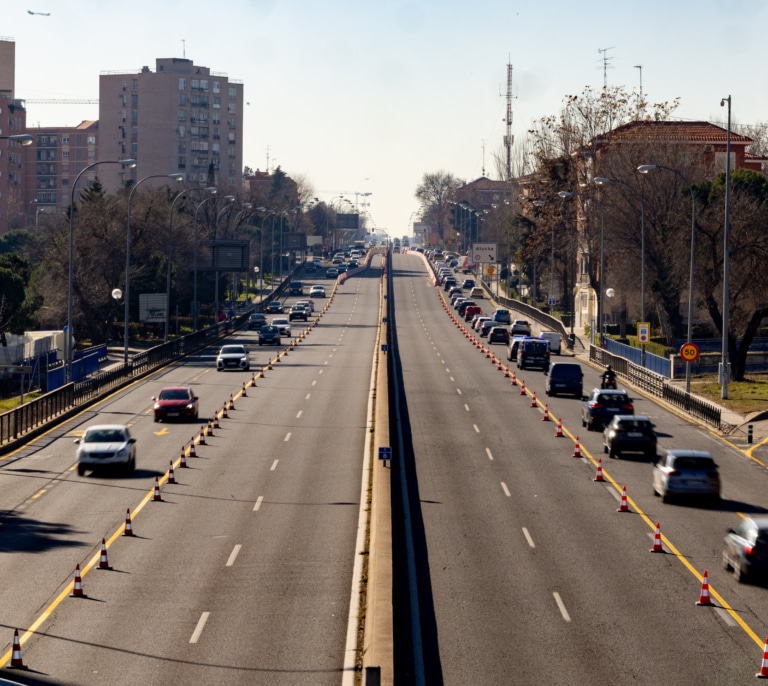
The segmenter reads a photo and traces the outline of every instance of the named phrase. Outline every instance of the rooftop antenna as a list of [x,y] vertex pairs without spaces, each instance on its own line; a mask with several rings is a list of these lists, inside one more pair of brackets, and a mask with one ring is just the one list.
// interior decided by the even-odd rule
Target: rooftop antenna
[[614,58],[607,56],[607,51],[610,50],[615,49],[615,47],[611,47],[603,49],[598,49],[598,53],[602,53],[602,57],[604,78],[604,89],[607,89],[607,71],[609,64]]
[[642,73],[642,65],[636,65],[633,67],[639,70],[639,89],[638,104],[637,108],[638,112],[638,117],[639,119],[640,110],[644,107],[643,96]]
[[482,176],[484,179],[486,175],[485,170],[485,143],[484,139],[481,139],[482,147]]
[[266,171],[268,175],[270,171],[270,147],[269,144],[266,148]]
[[512,100],[514,96],[512,94],[512,83],[513,65],[508,62],[507,67],[507,81],[506,98],[507,104],[505,121],[506,125],[506,133],[504,137],[503,142],[506,153],[506,180],[511,179],[511,149],[514,141],[514,137],[512,133]]
[[185,45],[185,39],[181,39],[183,47],[183,56],[184,60],[186,58]]

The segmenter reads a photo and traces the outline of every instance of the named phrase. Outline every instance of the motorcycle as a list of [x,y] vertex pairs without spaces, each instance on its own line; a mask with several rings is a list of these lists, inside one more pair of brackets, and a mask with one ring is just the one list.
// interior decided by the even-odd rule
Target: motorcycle
[[609,389],[616,390],[617,386],[616,377],[611,378],[607,378],[603,377],[601,384],[601,389]]

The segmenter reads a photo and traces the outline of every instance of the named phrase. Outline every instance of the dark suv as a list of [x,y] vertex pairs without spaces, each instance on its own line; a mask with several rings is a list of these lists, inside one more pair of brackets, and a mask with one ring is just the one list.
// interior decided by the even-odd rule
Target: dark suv
[[551,366],[548,372],[545,387],[547,395],[551,397],[563,394],[571,394],[580,399],[582,398],[583,390],[583,372],[581,367],[578,363],[566,362],[555,362]]
[[537,339],[524,339],[519,344],[517,350],[517,368],[522,369],[533,367],[540,368],[546,372],[549,367],[549,349],[546,341]]
[[266,345],[280,345],[281,342],[280,331],[277,326],[269,325],[265,325],[260,328],[258,343],[259,346]]
[[604,451],[612,458],[616,457],[625,452],[642,452],[649,460],[656,457],[657,438],[654,430],[654,426],[648,417],[639,415],[615,415],[604,429],[603,442]]
[[618,390],[599,389],[595,388],[582,406],[582,425],[590,431],[595,430],[608,424],[615,415],[632,415],[634,411],[633,403],[626,391]]

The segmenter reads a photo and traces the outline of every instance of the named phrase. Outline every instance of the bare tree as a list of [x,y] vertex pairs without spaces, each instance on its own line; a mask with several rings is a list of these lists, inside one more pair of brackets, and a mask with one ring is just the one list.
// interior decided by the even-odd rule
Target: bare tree
[[421,183],[415,191],[415,196],[421,204],[421,210],[423,221],[436,226],[439,238],[444,239],[445,224],[450,212],[449,201],[452,191],[465,184],[448,172],[442,170],[434,173],[425,172]]

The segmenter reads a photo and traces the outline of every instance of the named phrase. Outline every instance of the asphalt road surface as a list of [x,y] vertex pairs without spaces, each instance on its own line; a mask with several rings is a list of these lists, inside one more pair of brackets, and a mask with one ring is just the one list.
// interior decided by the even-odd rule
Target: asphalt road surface
[[[722,540],[727,528],[737,525],[741,513],[766,513],[768,474],[703,428],[692,425],[634,392],[636,414],[648,414],[657,427],[660,447],[688,447],[711,451],[720,467],[723,489],[722,505],[713,508],[693,503],[663,504],[651,494],[651,465],[641,457],[609,460],[602,450],[602,433],[588,432],[580,424],[581,401],[567,398],[546,398],[542,371],[522,371],[528,392],[523,396],[485,352],[475,347],[445,309],[440,289],[434,287],[419,255],[393,255],[395,319],[404,390],[407,462],[413,465],[411,482],[418,555],[423,678],[407,648],[400,646],[400,683],[449,684],[729,684],[750,682],[762,664],[764,638],[768,635],[768,588],[738,584],[722,567]],[[714,607],[698,606],[704,569],[708,571]],[[650,554],[656,522],[661,524],[665,553]],[[553,418],[562,418],[566,437],[555,438],[556,423],[542,421],[544,402]],[[585,366],[585,393],[599,383],[597,371]],[[626,485],[630,512],[617,512],[621,487]],[[603,457],[604,482],[595,482],[597,458]],[[495,344],[490,351],[507,364],[504,346]],[[572,457],[577,434],[584,458]],[[539,402],[531,407],[531,392],[535,391]]]
[[[330,306],[304,340],[276,363],[278,348],[257,347],[256,332],[240,331],[227,340],[245,344],[250,351],[251,371],[216,372],[213,347],[134,383],[0,461],[0,571],[3,581],[1,632],[8,651],[15,626],[24,637],[23,660],[30,671],[2,673],[24,682],[72,684],[340,684],[342,679],[362,489],[372,365],[378,321],[381,267],[377,257],[372,268],[339,286]],[[137,439],[137,471],[132,475],[76,475],[74,439],[90,424],[127,423]],[[199,431],[201,422],[154,423],[151,397],[167,385],[192,385],[200,398],[200,417],[213,417],[233,397],[235,407],[183,470],[177,466],[182,450]],[[70,598],[66,592],[77,564],[81,565],[84,598]],[[107,540],[110,570],[95,569],[102,537]],[[272,359],[272,366],[242,398],[242,385]],[[131,510],[134,538],[121,536],[127,508]],[[176,485],[164,483],[170,461],[176,461]],[[155,477],[160,479],[162,502],[152,500]],[[305,328],[304,322],[292,322],[294,338]],[[327,301],[315,298],[316,316]],[[333,282],[318,275],[330,293]]]

